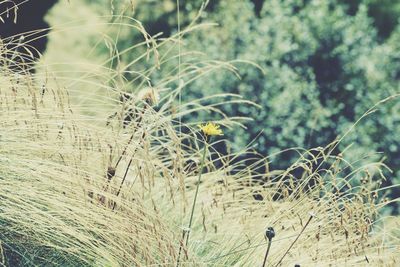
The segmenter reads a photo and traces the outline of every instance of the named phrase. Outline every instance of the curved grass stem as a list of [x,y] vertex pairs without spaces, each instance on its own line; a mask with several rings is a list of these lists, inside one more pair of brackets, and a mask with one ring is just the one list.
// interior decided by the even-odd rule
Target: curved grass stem
[[267,250],[265,254],[264,260],[262,266],[263,267],[267,266],[266,265],[267,259],[270,249],[272,241],[273,240],[269,239]]
[[190,218],[188,226],[188,231],[189,231],[187,235],[186,240],[185,246],[187,247],[189,242],[190,232],[193,220],[194,213],[198,195],[199,188],[201,180],[201,178],[204,166],[205,159],[207,148],[207,143],[205,143],[203,150],[203,152],[200,170],[197,182],[195,194],[192,205]]
[[[190,234],[191,228],[193,222],[193,218],[196,204],[197,200],[198,193],[201,180],[201,178],[204,166],[205,159],[207,148],[207,141],[204,146],[200,169],[197,181],[196,189],[192,205],[190,217],[188,227],[185,229],[183,229],[182,237],[182,241],[185,239],[185,233],[187,232],[186,238],[185,247],[188,247]],[[176,267],[177,266],[179,266],[181,253],[182,249],[182,244],[183,242],[181,242],[179,249],[177,263]]]

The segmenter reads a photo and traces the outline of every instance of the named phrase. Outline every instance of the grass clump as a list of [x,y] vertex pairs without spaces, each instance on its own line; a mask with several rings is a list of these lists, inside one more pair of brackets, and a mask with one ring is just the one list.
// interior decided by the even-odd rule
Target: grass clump
[[[210,96],[177,106],[177,100],[182,88],[180,78],[196,79],[198,74],[193,66],[185,66],[179,76],[174,74],[153,85],[151,77],[163,63],[177,56],[157,53],[160,47],[174,44],[180,33],[166,40],[148,36],[144,31],[146,52],[161,56],[151,68],[138,72],[121,67],[109,67],[111,63],[130,50],[111,53],[111,57],[91,71],[71,75],[62,71],[44,72],[50,65],[39,65],[37,73],[11,72],[5,64],[1,69],[0,88],[0,264],[8,266],[175,266],[256,266],[262,264],[264,257],[267,266],[352,265],[397,266],[398,240],[388,232],[380,229],[383,218],[378,211],[389,202],[383,199],[384,191],[380,186],[384,165],[379,162],[361,165],[357,159],[350,163],[334,153],[335,144],[307,151],[297,150],[300,158],[285,170],[256,171],[260,165],[268,166],[270,158],[263,158],[248,166],[238,158],[245,152],[221,155],[213,148],[217,143],[230,142],[219,137],[205,142],[195,124],[179,122],[183,115],[212,111],[223,116],[218,122],[228,132],[241,121],[225,116],[216,105],[207,105],[207,99],[214,98],[229,104],[247,105],[251,103],[229,94]],[[94,87],[100,92],[92,102],[80,98],[88,93],[79,91]],[[265,230],[272,226],[276,235],[270,239],[269,256],[265,255],[268,244],[264,236]],[[190,242],[182,242],[182,229],[190,221]],[[135,82],[124,79],[122,73],[127,72],[138,74]],[[232,67],[225,62],[217,66],[207,66],[204,70]],[[125,90],[133,85],[137,86],[135,91]],[[203,147],[206,157],[202,159]]]

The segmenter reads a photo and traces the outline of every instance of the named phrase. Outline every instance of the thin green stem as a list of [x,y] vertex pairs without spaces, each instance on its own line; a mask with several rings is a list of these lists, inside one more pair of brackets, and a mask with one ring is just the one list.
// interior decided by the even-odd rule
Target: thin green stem
[[189,241],[189,236],[193,220],[194,212],[197,200],[198,193],[201,180],[202,173],[203,171],[206,154],[207,148],[207,139],[206,141],[203,150],[202,161],[201,159],[201,164],[197,181],[196,189],[194,198],[191,210],[191,213],[188,226],[187,228],[182,230],[182,238],[181,240],[179,249],[177,262],[176,267],[178,267],[180,263],[180,258],[182,250],[183,244],[183,242],[185,238],[186,233],[187,233],[185,245],[187,248]]
[[200,170],[197,182],[195,194],[192,205],[190,218],[189,222],[188,227],[189,232],[188,232],[185,245],[186,247],[188,246],[190,233],[191,228],[193,220],[194,212],[196,204],[199,188],[202,174],[204,166],[205,159],[207,148],[207,142],[206,142],[203,149],[203,153]]

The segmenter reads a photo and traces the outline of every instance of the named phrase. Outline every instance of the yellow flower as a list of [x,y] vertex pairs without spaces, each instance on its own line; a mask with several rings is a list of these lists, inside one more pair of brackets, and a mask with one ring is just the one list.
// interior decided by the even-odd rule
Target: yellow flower
[[209,123],[201,125],[199,125],[200,129],[202,130],[205,135],[210,136],[214,136],[219,135],[219,136],[223,135],[223,134],[222,130],[221,130],[219,125],[212,123],[209,122]]

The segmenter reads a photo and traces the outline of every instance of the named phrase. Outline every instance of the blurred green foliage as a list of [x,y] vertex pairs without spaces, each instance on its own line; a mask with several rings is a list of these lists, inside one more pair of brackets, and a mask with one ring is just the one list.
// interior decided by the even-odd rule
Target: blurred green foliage
[[[183,95],[187,100],[224,92],[236,93],[261,105],[262,109],[250,106],[225,106],[223,111],[234,116],[249,116],[255,120],[246,124],[247,129],[236,129],[226,136],[231,140],[234,148],[243,148],[245,144],[257,137],[254,148],[266,156],[289,147],[302,147],[309,148],[326,145],[347,131],[368,109],[381,100],[400,92],[400,28],[398,24],[400,4],[396,1],[295,0],[246,1],[240,0],[212,0],[200,18],[200,22],[215,22],[219,25],[185,35],[183,46],[184,51],[198,50],[205,54],[196,58],[197,62],[205,62],[210,59],[225,60],[239,59],[257,63],[263,71],[249,64],[236,64],[241,80],[230,71],[218,71],[199,79],[185,87]],[[339,146],[340,152],[352,144],[347,150],[350,160],[359,159],[374,152],[383,152],[386,158],[385,162],[392,169],[397,180],[388,181],[387,184],[400,184],[400,105],[400,100],[394,99],[378,106],[378,110],[364,118]],[[144,1],[138,5],[135,15],[151,33],[164,32],[164,37],[176,33],[177,21],[175,1]],[[182,27],[186,27],[196,15],[202,1],[180,1]],[[297,155],[285,154],[271,162],[276,167],[286,167]],[[177,61],[162,67],[160,73],[167,73],[175,68]],[[122,47],[132,43],[132,39],[119,42]],[[182,61],[195,61],[192,54],[189,58],[183,56]],[[393,196],[399,195],[400,189],[393,188]],[[381,159],[382,155],[373,154],[372,159]],[[127,61],[132,60],[136,55],[131,54]],[[211,119],[206,114],[200,119]]]
[[358,8],[362,3],[366,5],[368,9],[369,16],[373,19],[373,23],[376,27],[378,31],[379,36],[384,39],[390,36],[393,31],[398,23],[400,12],[400,2],[397,0],[341,0],[340,2],[345,5],[346,5],[348,13],[353,16],[357,12]]

